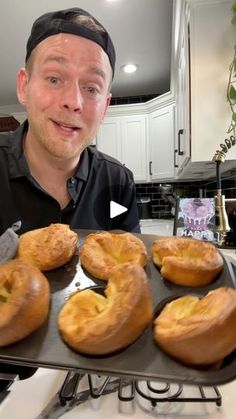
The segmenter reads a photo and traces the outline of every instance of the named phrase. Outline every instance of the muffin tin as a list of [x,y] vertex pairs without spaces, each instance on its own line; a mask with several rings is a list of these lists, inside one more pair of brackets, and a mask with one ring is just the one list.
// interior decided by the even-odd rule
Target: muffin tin
[[[47,322],[37,331],[27,338],[16,344],[0,349],[0,362],[4,362],[32,366],[69,370],[87,373],[97,373],[102,375],[121,376],[129,378],[161,381],[203,385],[209,386],[222,384],[233,380],[236,376],[236,351],[226,358],[218,370],[210,369],[201,370],[186,366],[176,361],[163,352],[154,342],[152,336],[152,325],[150,325],[138,339],[128,347],[120,352],[109,356],[98,357],[81,355],[73,351],[62,341],[57,328],[57,316],[63,304],[71,292],[76,290],[95,286],[104,287],[104,282],[93,278],[81,268],[78,256],[74,256],[69,264],[56,270],[45,273],[49,281],[52,293],[50,314]],[[145,244],[149,255],[149,262],[145,269],[150,281],[153,299],[153,310],[156,314],[168,300],[192,293],[202,296],[212,290],[223,286],[235,288],[236,283],[233,266],[225,259],[223,270],[213,283],[205,287],[191,288],[178,286],[163,280],[158,269],[153,263],[151,257],[151,243],[159,237],[154,235],[136,234]],[[86,236],[91,231],[78,229],[79,247],[83,242]]]

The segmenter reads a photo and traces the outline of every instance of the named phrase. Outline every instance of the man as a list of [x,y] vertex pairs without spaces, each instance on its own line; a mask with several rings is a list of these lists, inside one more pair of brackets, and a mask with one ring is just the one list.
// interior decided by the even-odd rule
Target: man
[[[120,229],[139,232],[138,214],[135,197],[135,190],[132,173],[117,161],[99,152],[95,148],[90,146],[105,115],[111,99],[110,89],[115,67],[115,50],[109,35],[103,26],[87,12],[77,8],[48,13],[38,18],[33,25],[26,49],[26,63],[24,68],[20,69],[17,79],[17,90],[19,102],[26,108],[28,120],[14,132],[0,137],[0,235],[16,221],[21,221],[21,233],[57,222],[69,224],[73,228],[82,228],[100,230]],[[126,212],[114,218],[110,218],[110,200],[127,207]],[[14,367],[0,365],[0,372],[20,372]],[[21,379],[33,373],[24,367],[20,373]]]
[[[90,146],[106,113],[111,97],[110,89],[115,67],[115,50],[109,35],[99,23],[85,11],[77,8],[44,14],[34,23],[27,45],[25,68],[20,69],[17,79],[17,90],[19,102],[26,108],[28,120],[13,133],[0,137],[0,176],[1,180],[0,205],[0,234],[17,221],[21,220],[21,229],[19,233],[48,225],[52,222],[60,222],[68,224],[73,228],[101,229],[105,230],[118,229],[129,231],[139,231],[138,217],[132,173],[117,161],[97,151],[95,147]],[[116,218],[110,218],[110,200],[129,208],[126,212]]]

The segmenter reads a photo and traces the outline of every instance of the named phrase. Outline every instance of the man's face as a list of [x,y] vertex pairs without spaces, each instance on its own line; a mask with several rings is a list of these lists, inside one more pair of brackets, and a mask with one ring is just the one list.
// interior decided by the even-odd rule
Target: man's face
[[33,52],[32,61],[28,71],[22,68],[18,75],[18,97],[21,104],[26,107],[29,123],[29,128],[27,136],[30,142],[36,143],[48,153],[56,158],[67,159],[76,158],[91,141],[95,136],[105,114],[110,101],[109,87],[111,80],[111,69],[108,57],[101,47],[94,42],[78,36],[69,34],[58,34],[47,38],[37,45]]

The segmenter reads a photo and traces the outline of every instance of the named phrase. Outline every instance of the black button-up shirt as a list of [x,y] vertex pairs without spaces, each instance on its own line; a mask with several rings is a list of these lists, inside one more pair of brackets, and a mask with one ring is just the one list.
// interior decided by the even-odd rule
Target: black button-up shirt
[[[93,146],[87,147],[81,155],[78,169],[74,176],[67,180],[67,187],[71,200],[65,209],[61,209],[59,203],[42,188],[31,175],[23,150],[22,144],[23,136],[28,127],[27,121],[14,132],[0,135],[0,235],[18,219],[22,222],[20,233],[49,225],[51,223],[65,223],[76,229],[80,228],[84,229],[101,230],[121,229],[127,231],[140,231],[133,178],[132,172],[114,159],[100,152]],[[110,219],[110,201],[114,201],[129,209],[125,213]]]

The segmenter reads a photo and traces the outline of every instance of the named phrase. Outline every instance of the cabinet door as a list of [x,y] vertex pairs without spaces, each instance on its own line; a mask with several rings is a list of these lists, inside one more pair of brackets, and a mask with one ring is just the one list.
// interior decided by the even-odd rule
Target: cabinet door
[[178,63],[177,85],[176,104],[176,119],[175,142],[175,161],[176,173],[178,173],[182,166],[189,160],[190,154],[190,128],[189,124],[190,116],[190,97],[189,90],[190,92],[189,79],[190,66],[189,57],[189,25],[187,20],[184,24],[182,33],[179,56]]
[[150,114],[149,119],[149,128],[150,150],[150,175],[152,180],[158,180],[172,178],[174,177],[174,108],[172,104],[161,109],[155,111]]
[[[231,24],[232,14],[232,1],[227,0],[218,2],[214,1],[201,2],[191,5],[190,10],[191,63],[191,100],[192,104],[191,133],[191,153],[193,161],[211,161],[220,144],[224,142],[225,138],[230,136],[227,132],[231,119],[231,113],[229,103],[226,97],[227,87],[229,76],[229,67],[233,59],[235,43],[235,25]],[[232,147],[227,154],[227,159],[236,159],[236,147]]]
[[97,135],[96,145],[99,151],[101,151],[108,155],[117,159],[120,161],[121,159],[121,136],[120,121],[120,117],[106,117],[104,121],[101,126]]
[[122,163],[126,166],[133,172],[134,176],[134,180],[137,182],[147,181],[147,148],[146,125],[146,115],[133,115],[131,116],[127,116],[121,117],[121,143]]

